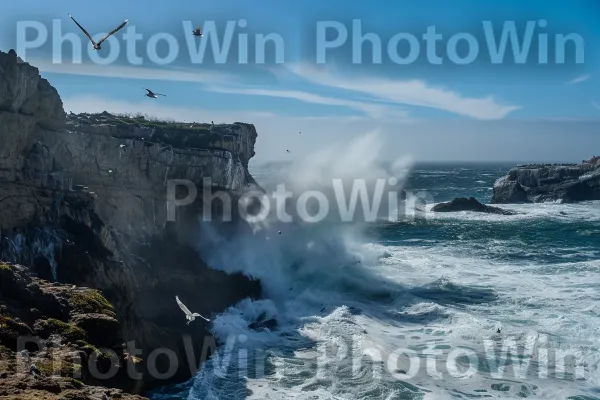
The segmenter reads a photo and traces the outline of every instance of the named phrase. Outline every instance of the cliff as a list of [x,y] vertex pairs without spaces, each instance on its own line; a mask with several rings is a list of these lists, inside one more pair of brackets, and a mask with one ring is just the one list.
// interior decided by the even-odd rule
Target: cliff
[[[191,309],[206,315],[220,312],[245,297],[259,297],[261,289],[259,283],[241,275],[230,275],[211,269],[189,245],[196,238],[197,214],[203,207],[201,196],[188,206],[178,209],[175,222],[167,219],[167,182],[172,179],[183,179],[193,182],[200,190],[204,178],[211,178],[213,191],[223,191],[236,200],[244,191],[257,186],[247,169],[257,135],[253,125],[241,123],[217,125],[155,121],[142,117],[96,114],[66,115],[59,94],[39,73],[35,67],[23,62],[11,51],[0,56],[0,260],[23,265],[41,279],[98,289],[114,307],[115,318],[119,321],[124,342],[134,341],[144,360],[154,349],[165,348],[173,350],[180,362],[171,377],[155,382],[141,362],[141,376],[130,389],[136,393],[154,386],[185,380],[192,374],[184,353],[184,337],[192,336],[195,354],[200,354],[206,338],[210,338],[206,323],[200,319],[188,326],[174,299],[178,294]],[[159,357],[156,366],[159,371],[168,371],[170,365],[167,357]],[[244,223],[238,219],[236,229],[245,228]]]
[[585,160],[580,164],[569,164],[565,165],[547,164],[523,165],[510,170],[508,174],[496,181],[493,190],[492,203],[518,203],[556,201],[567,202],[574,202],[592,200],[600,200],[600,157],[594,157],[589,160]]

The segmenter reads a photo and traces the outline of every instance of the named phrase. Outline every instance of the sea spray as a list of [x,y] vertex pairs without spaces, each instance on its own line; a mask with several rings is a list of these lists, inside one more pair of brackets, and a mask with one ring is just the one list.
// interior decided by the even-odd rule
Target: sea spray
[[[210,267],[230,273],[239,272],[261,280],[265,299],[256,301],[244,300],[215,318],[211,330],[221,343],[233,343],[234,349],[221,347],[219,351],[220,357],[208,360],[200,371],[190,392],[190,398],[246,398],[246,375],[259,379],[269,379],[295,371],[317,377],[317,373],[328,375],[335,381],[336,372],[331,370],[340,362],[345,366],[342,370],[354,371],[365,379],[364,387],[375,387],[378,383],[366,383],[374,374],[363,370],[373,368],[373,360],[357,364],[354,360],[362,358],[360,346],[355,343],[364,331],[354,320],[354,310],[344,306],[354,300],[367,302],[373,299],[391,299],[399,288],[390,285],[367,267],[381,256],[362,249],[361,230],[370,223],[358,213],[355,223],[345,223],[335,216],[329,215],[319,222],[308,222],[299,218],[287,223],[277,219],[277,213],[270,213],[269,218],[249,222],[250,228],[239,222],[233,236],[229,225],[227,237],[222,233],[225,222],[199,220],[199,227],[194,244]],[[298,217],[297,209],[291,206],[302,194],[310,191],[323,193],[331,204],[330,213],[339,213],[339,194],[332,183],[337,179],[346,189],[360,181],[370,197],[378,181],[393,182],[393,192],[397,197],[405,181],[410,165],[409,160],[398,160],[386,166],[381,162],[380,153],[384,143],[376,131],[346,143],[329,147],[293,164],[282,182],[295,194],[282,207],[293,216]],[[318,350],[313,357],[309,351],[304,367],[290,363],[291,357],[301,348]],[[260,317],[276,320],[276,330],[252,329],[251,324]],[[336,344],[347,351],[335,355],[331,360],[326,349]],[[388,216],[388,196],[380,196],[381,215]],[[235,357],[227,357],[233,350]]]

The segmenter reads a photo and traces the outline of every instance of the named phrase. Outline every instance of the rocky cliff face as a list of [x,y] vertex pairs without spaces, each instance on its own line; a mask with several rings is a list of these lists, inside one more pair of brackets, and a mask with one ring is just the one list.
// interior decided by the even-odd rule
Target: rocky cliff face
[[499,179],[494,185],[492,203],[516,203],[552,201],[573,202],[591,200],[600,200],[600,157],[595,157],[580,164],[564,165],[524,165],[510,170],[507,176]]
[[[99,289],[114,306],[115,315],[121,324],[123,341],[134,341],[143,359],[153,350],[164,347],[174,350],[180,362],[171,378],[154,382],[146,370],[133,391],[186,379],[192,372],[184,355],[184,337],[194,337],[192,347],[199,356],[206,337],[210,337],[205,321],[196,321],[188,326],[174,299],[178,294],[190,308],[205,315],[219,312],[245,297],[260,296],[260,284],[240,275],[229,275],[209,268],[189,246],[189,233],[198,222],[195,215],[203,206],[200,198],[178,213],[176,222],[167,219],[167,182],[172,179],[186,179],[201,189],[204,178],[211,178],[213,191],[225,191],[234,198],[256,185],[247,169],[257,135],[253,125],[239,123],[228,125],[186,124],[148,120],[142,117],[118,116],[105,113],[66,116],[58,93],[46,80],[41,78],[37,69],[21,61],[13,51],[0,54],[0,259],[25,266],[44,279]],[[157,370],[169,370],[168,357],[158,358]]]

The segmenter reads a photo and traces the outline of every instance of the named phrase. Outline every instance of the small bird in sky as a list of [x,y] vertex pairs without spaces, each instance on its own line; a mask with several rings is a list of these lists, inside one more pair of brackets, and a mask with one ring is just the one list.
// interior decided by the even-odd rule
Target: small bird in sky
[[203,36],[202,29],[201,27],[198,27],[193,31],[192,32],[193,35],[198,37]]
[[165,96],[166,98],[166,95],[152,92],[151,90],[145,88],[145,89],[148,93],[145,94],[145,96],[152,98],[158,98],[158,96]]

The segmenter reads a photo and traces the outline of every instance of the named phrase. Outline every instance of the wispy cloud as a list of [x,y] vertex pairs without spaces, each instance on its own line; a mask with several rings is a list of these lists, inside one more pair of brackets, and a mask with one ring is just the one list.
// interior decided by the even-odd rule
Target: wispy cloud
[[600,110],[600,104],[594,101],[592,101],[591,104],[595,109]]
[[408,112],[397,107],[390,107],[385,105],[328,97],[317,94],[302,91],[292,90],[279,90],[250,88],[220,87],[212,86],[205,89],[207,90],[219,93],[239,94],[244,95],[264,96],[280,98],[292,99],[307,103],[318,104],[332,106],[340,106],[349,108],[360,111],[370,117],[379,119],[393,114],[396,119],[408,118]]
[[445,88],[431,86],[422,80],[397,80],[367,77],[356,77],[342,78],[341,74],[332,72],[308,65],[303,64],[289,67],[290,71],[311,82],[319,85],[357,92],[370,96],[374,99],[383,100],[400,105],[407,105],[428,107],[478,119],[486,120],[499,119],[503,118],[513,111],[520,109],[520,106],[499,104],[492,96],[481,98],[467,97]]
[[591,76],[590,74],[586,74],[577,77],[567,82],[567,84],[571,85],[583,82],[588,80],[592,77]]
[[286,81],[281,81],[282,89],[249,88],[245,86],[237,86],[248,82],[247,75],[216,71],[165,68],[161,69],[135,66],[115,65],[104,66],[91,63],[74,64],[70,63],[55,64],[45,59],[27,59],[32,64],[39,68],[41,72],[58,74],[115,78],[185,82],[209,85],[207,90],[222,93],[293,99],[306,103],[322,105],[347,107],[373,119],[410,120],[409,113],[400,106],[407,105],[429,107],[479,119],[499,119],[521,107],[499,104],[492,97],[480,98],[470,98],[444,88],[431,87],[425,82],[417,80],[403,81],[378,78],[353,78],[345,79],[326,71],[306,65],[293,66],[288,69],[298,76],[322,87],[331,87],[353,92],[334,97],[317,94],[319,88],[315,86],[314,91],[286,89]]
[[42,72],[70,75],[89,76],[111,78],[119,78],[149,80],[177,81],[179,82],[202,83],[229,82],[233,80],[237,80],[235,75],[206,70],[194,71],[187,69],[164,69],[131,66],[115,65],[104,66],[91,63],[83,63],[79,64],[67,63],[56,63],[43,59],[28,59],[27,62],[36,67]]

